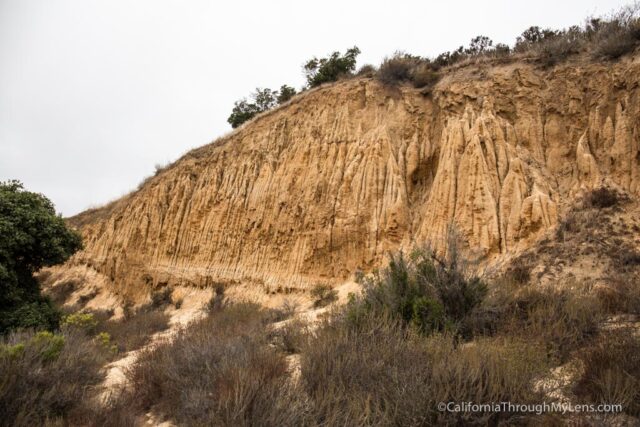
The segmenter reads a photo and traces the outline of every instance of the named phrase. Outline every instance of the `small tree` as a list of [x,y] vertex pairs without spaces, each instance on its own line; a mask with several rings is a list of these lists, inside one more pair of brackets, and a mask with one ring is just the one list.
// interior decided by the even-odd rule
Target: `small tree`
[[268,88],[257,88],[252,96],[257,107],[259,112],[263,112],[275,107],[277,102],[278,92],[272,90]]
[[492,49],[493,41],[489,37],[480,35],[472,39],[470,43],[468,48],[466,49],[466,53],[470,55],[479,55],[487,52]]
[[559,34],[559,32],[554,30],[548,29],[542,29],[537,26],[532,26],[525,30],[521,35],[516,38],[516,43],[514,49],[516,51],[522,52],[525,51],[534,45],[556,38]]
[[277,93],[277,102],[278,104],[282,104],[288,101],[296,94],[296,90],[292,87],[289,86],[285,84],[286,85],[282,85],[280,89]]
[[279,91],[275,91],[268,88],[257,88],[251,95],[252,103],[245,98],[235,102],[234,107],[231,114],[227,120],[234,129],[252,118],[256,115],[262,112],[267,111],[273,108],[277,105],[286,102],[297,93],[295,89],[286,85],[282,85]]
[[67,227],[63,219],[55,213],[54,205],[43,195],[26,191],[19,181],[0,182],[0,335],[12,329],[22,327],[46,328],[51,329],[56,328],[60,317],[49,300],[41,295],[39,285],[33,274],[43,267],[62,263],[82,247],[81,236]]
[[327,82],[337,81],[340,77],[352,74],[355,69],[356,63],[356,59],[360,52],[359,48],[355,47],[347,50],[345,54],[341,55],[338,51],[334,52],[327,58],[314,58],[308,61],[303,67],[309,87],[315,87]]
[[231,124],[232,128],[236,128],[253,117],[260,112],[256,104],[248,102],[246,99],[244,99],[235,102],[234,107],[231,114],[227,120]]

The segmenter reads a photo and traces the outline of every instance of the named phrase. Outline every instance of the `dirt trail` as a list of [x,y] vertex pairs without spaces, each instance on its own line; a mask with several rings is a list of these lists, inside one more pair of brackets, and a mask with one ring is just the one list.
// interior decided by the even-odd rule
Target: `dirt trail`
[[104,390],[99,394],[102,401],[106,401],[111,393],[115,392],[120,387],[124,387],[126,380],[126,370],[133,365],[141,352],[165,340],[169,339],[178,331],[189,323],[197,319],[204,314],[204,309],[213,292],[207,289],[201,289],[182,287],[174,289],[172,296],[174,300],[183,300],[179,309],[172,307],[165,312],[170,316],[168,329],[152,335],[150,341],[142,348],[125,353],[121,358],[109,363],[106,367],[107,373],[104,381],[101,387]]

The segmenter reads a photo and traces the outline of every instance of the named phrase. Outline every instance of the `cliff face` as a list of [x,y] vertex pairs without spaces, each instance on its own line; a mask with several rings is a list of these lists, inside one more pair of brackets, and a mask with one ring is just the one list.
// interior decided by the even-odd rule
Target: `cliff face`
[[385,88],[369,78],[345,81],[298,96],[291,103],[260,117],[225,138],[191,152],[148,181],[141,189],[113,205],[70,219],[82,229],[86,247],[69,264],[86,264],[109,278],[117,287],[132,288],[168,283],[203,286],[218,281],[246,281],[286,287],[304,287],[317,282],[345,280],[357,268],[367,270],[381,264],[388,251],[427,242],[442,249],[448,226],[454,223],[473,251],[488,260],[528,246],[555,224],[567,201],[582,189],[606,181],[636,196],[640,193],[640,60],[628,60],[615,64],[575,63],[544,71],[522,63],[496,67],[472,67],[447,74],[428,97],[411,88]]

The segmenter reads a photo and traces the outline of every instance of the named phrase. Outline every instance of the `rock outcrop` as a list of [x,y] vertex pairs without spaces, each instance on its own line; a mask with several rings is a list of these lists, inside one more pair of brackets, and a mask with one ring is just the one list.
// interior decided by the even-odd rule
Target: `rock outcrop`
[[558,222],[558,216],[569,199],[582,190],[607,181],[636,196],[640,191],[640,61],[629,59],[615,64],[576,62],[545,71],[526,64],[469,67],[448,73],[427,97],[410,87],[386,88],[371,79],[351,79],[304,93],[284,106],[263,115],[216,142],[190,152],[146,182],[139,190],[104,208],[86,212],[69,221],[82,229],[86,248],[69,262],[87,265],[108,277],[120,289],[134,289],[163,284],[206,286],[218,281],[243,281],[292,288],[345,279],[358,268],[368,270],[381,264],[389,251],[428,241],[441,250],[449,227],[454,224],[475,254],[487,260],[525,248]]

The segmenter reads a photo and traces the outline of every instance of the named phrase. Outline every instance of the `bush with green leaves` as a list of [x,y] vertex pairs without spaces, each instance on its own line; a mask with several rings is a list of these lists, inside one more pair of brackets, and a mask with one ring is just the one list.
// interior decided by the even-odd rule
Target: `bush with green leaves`
[[255,92],[251,94],[251,101],[244,99],[235,102],[232,112],[227,121],[231,124],[232,128],[236,128],[245,122],[253,118],[258,114],[269,110],[273,108],[277,105],[286,102],[293,97],[296,93],[295,89],[283,84],[278,92],[268,88],[256,88]]
[[41,295],[39,284],[33,275],[42,267],[56,265],[65,261],[83,245],[80,235],[67,227],[63,219],[56,214],[53,203],[42,194],[26,191],[20,181],[0,182],[0,334],[4,334],[15,328],[40,328],[53,329],[57,327],[59,320],[59,314],[48,299]]
[[278,104],[282,104],[289,101],[297,92],[296,92],[295,88],[292,87],[285,84],[280,87],[279,91],[277,91],[277,102]]
[[416,328],[424,333],[446,330],[457,333],[466,317],[481,303],[487,292],[487,287],[481,279],[465,272],[453,250],[445,257],[441,259],[429,250],[416,250],[408,259],[401,253],[391,256],[389,266],[381,272],[376,272],[363,278],[364,293],[359,297],[353,297],[349,303],[346,313],[347,318],[356,323],[372,313],[379,315],[388,315]]
[[360,49],[355,46],[347,50],[345,54],[341,54],[337,50],[327,57],[323,58],[313,58],[306,62],[303,67],[309,87],[315,87],[324,83],[333,82],[345,76],[351,75],[355,69],[357,57],[360,53]]

